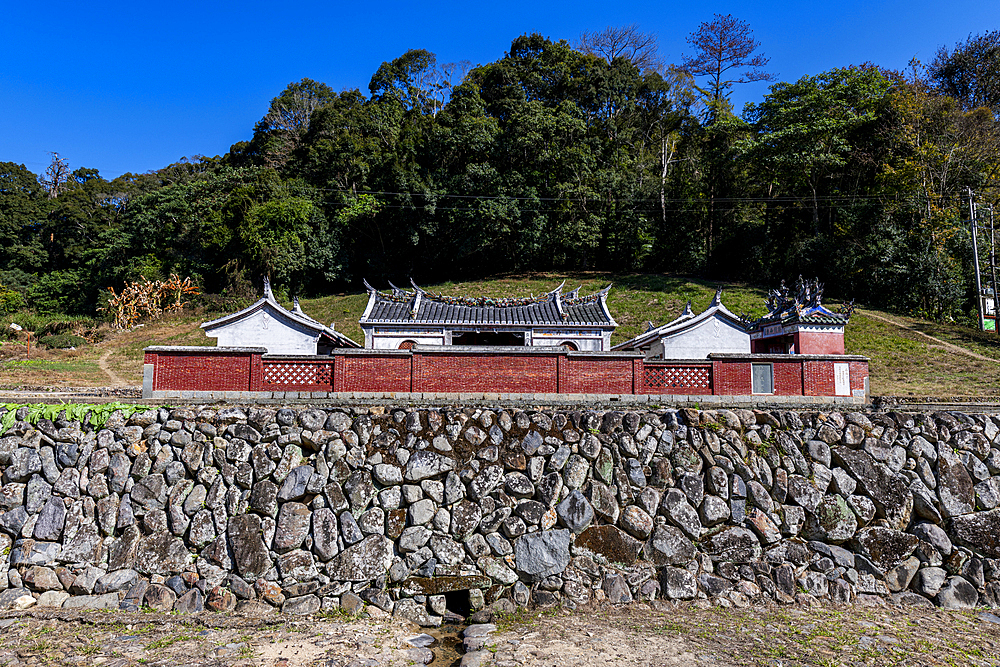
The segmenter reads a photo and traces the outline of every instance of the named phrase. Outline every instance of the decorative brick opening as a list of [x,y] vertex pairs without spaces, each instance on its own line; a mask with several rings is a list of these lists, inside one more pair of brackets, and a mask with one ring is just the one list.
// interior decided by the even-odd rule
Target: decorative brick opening
[[652,389],[663,388],[680,388],[705,390],[705,393],[710,393],[712,377],[711,367],[706,365],[692,366],[670,366],[646,365],[643,379],[645,387]]
[[283,388],[294,387],[331,387],[333,371],[330,363],[271,362],[270,362],[265,362],[263,369],[264,385]]

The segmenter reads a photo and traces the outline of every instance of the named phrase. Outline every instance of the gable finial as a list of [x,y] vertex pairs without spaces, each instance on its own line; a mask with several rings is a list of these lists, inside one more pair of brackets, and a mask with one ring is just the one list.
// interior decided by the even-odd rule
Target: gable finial
[[694,316],[691,300],[688,300],[681,314],[682,317],[687,316],[685,317],[690,317]]
[[275,301],[274,296],[271,287],[269,279],[267,276],[264,276],[263,282],[264,298],[268,300]]
[[710,304],[710,308],[711,307],[721,306],[721,302],[722,290],[720,287],[716,292]]
[[304,315],[304,314],[300,306],[298,295],[293,298],[293,307],[292,312]]

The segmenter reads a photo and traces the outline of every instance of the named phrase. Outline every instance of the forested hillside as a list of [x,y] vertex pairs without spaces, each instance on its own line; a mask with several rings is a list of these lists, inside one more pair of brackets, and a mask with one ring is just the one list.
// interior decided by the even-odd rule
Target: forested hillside
[[982,206],[996,199],[1000,162],[1000,32],[986,33],[940,51],[932,63],[896,73],[870,63],[852,64],[789,82],[774,82],[765,98],[738,111],[728,102],[734,86],[746,81],[775,79],[746,24],[720,15],[691,35],[692,54],[673,66],[660,61],[652,38],[633,27],[588,34],[573,43],[530,34],[516,38],[502,58],[480,65],[438,63],[431,52],[413,49],[379,66],[367,90],[340,91],[308,78],[291,84],[271,101],[269,111],[227,155],[181,161],[154,172],[106,180],[92,168],[74,168],[56,155],[44,175],[0,161],[0,312],[25,307],[41,312],[94,314],[111,288],[140,278],[190,277],[207,293],[246,298],[267,274],[283,292],[316,295],[357,289],[363,277],[376,285],[413,278],[426,283],[522,271],[671,272],[766,286],[801,273],[826,281],[828,295],[938,319],[966,317],[973,305],[969,191]]

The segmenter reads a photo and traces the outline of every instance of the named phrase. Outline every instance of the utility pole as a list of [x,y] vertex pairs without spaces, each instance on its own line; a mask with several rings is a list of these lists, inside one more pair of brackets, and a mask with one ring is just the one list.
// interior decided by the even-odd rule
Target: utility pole
[[973,192],[967,186],[967,193],[969,197],[969,207],[972,238],[972,246],[974,258],[976,295],[976,300],[979,317],[979,327],[981,331],[985,329],[983,299],[978,251],[976,211]]
[[990,216],[990,237],[991,241],[990,260],[992,278],[993,292],[994,322],[994,330],[997,335],[1000,335],[1000,326],[997,325],[1000,323],[1000,294],[998,294],[998,287],[996,269],[996,251],[994,231],[994,217],[993,204],[989,204]]

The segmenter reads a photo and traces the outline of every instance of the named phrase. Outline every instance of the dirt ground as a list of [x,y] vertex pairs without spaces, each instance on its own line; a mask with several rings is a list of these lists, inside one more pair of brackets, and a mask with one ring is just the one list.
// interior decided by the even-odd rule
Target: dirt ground
[[[499,620],[499,628],[487,645],[488,666],[586,667],[686,665],[733,667],[746,665],[780,667],[814,666],[1000,666],[1000,617],[984,611],[950,612],[933,609],[848,606],[786,607],[767,605],[732,609],[702,603],[601,605],[569,612],[562,610],[526,612]],[[188,616],[168,614],[47,610],[0,613],[0,665],[96,665],[122,667],[135,665],[277,667],[373,667],[422,664],[421,654],[404,641],[421,631],[413,625],[381,615],[371,618],[336,616],[291,617],[274,614],[258,617],[204,613]],[[458,663],[453,656],[430,663],[452,667]]]

